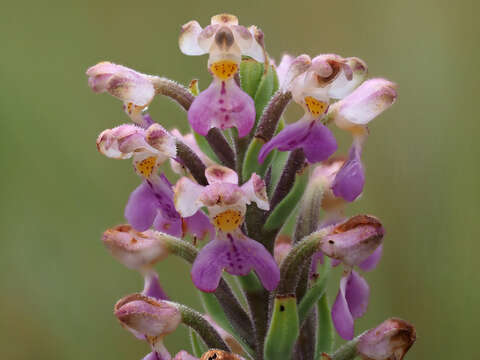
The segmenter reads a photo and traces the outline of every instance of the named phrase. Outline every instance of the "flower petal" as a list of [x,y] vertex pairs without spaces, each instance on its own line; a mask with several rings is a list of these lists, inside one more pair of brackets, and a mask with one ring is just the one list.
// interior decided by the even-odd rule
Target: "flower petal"
[[185,231],[191,234],[198,240],[202,240],[206,237],[213,239],[215,234],[215,230],[208,216],[201,210],[199,210],[192,216],[183,218],[184,221]]
[[130,196],[125,209],[125,217],[130,224],[138,231],[144,231],[150,228],[156,216],[157,216],[158,202],[152,189],[145,180],[144,182],[133,191]]
[[336,197],[341,197],[347,201],[352,202],[362,193],[365,182],[365,175],[363,165],[361,161],[362,144],[362,140],[358,139],[355,139],[349,152],[349,158],[338,172],[332,185],[332,190]]
[[227,183],[238,184],[238,176],[236,172],[230,168],[219,165],[213,165],[208,167],[205,171],[205,175],[207,179],[209,184],[220,183]]
[[200,55],[207,54],[208,50],[201,47],[198,42],[198,37],[202,31],[201,27],[197,21],[190,21],[182,26],[180,35],[179,40],[179,45],[181,52],[187,55]]
[[364,315],[367,309],[369,298],[370,293],[370,289],[368,284],[364,278],[360,276],[356,271],[352,271],[348,279],[345,290],[345,296],[351,313],[354,318],[358,318]]
[[265,210],[269,210],[269,203],[267,195],[265,182],[255,173],[253,173],[250,179],[240,187],[245,194],[249,201],[255,202],[259,208]]
[[153,298],[157,300],[168,300],[168,297],[162,288],[159,282],[158,274],[154,271],[150,271],[149,273],[145,275],[144,281],[145,281],[144,285],[144,289],[141,294]]
[[312,163],[325,160],[337,150],[337,144],[335,138],[329,129],[320,122],[316,120],[311,120],[309,116],[305,115],[302,119],[292,124],[288,125],[277,135],[263,146],[259,154],[258,162],[263,162],[266,157],[275,147],[282,151],[287,151],[302,147],[308,161]]
[[184,177],[177,181],[174,190],[174,201],[175,207],[180,214],[184,217],[189,217],[194,215],[202,206],[202,205],[198,200],[204,190],[204,187],[195,183],[189,179]]
[[258,157],[258,161],[262,163],[271,151],[276,148],[281,151],[289,151],[298,148],[308,136],[309,129],[311,125],[312,121],[305,116],[297,122],[288,125],[281,131],[269,141],[263,145]]
[[363,83],[354,91],[349,95],[334,105],[331,112],[336,125],[340,128],[348,130],[355,125],[365,125],[391,106],[397,98],[396,85],[385,79],[377,78],[368,80]]
[[347,277],[342,277],[339,290],[331,311],[332,318],[335,328],[340,336],[344,339],[349,340],[353,339],[354,335],[354,319],[349,308],[346,298],[345,294],[346,290],[346,286],[348,279],[349,275],[345,276]]
[[370,271],[374,269],[378,264],[382,256],[383,250],[383,244],[382,244],[377,247],[377,248],[367,259],[362,262],[359,266],[363,271]]
[[229,252],[229,244],[225,240],[214,239],[201,249],[194,262],[191,271],[192,280],[195,286],[202,291],[207,292],[214,292],[218,286],[225,263],[226,254]]
[[196,97],[191,106],[188,112],[188,119],[193,129],[200,134],[205,136],[213,126],[223,130],[234,127],[236,127],[240,137],[246,136],[251,130],[254,124],[255,118],[255,108],[253,100],[238,86],[233,78],[224,81],[214,78],[210,86]]
[[291,65],[295,58],[291,55],[287,53],[282,55],[282,57],[279,64],[276,67],[277,76],[281,87],[285,80],[286,79],[287,73]]
[[303,150],[308,161],[308,162],[313,163],[319,162],[328,159],[338,148],[336,140],[334,136],[330,130],[324,125],[319,121],[314,121],[313,126],[311,126],[308,136],[302,144]]
[[356,57],[346,58],[346,64],[351,71],[352,76],[351,79],[348,79],[348,75],[346,71],[342,71],[332,84],[329,89],[329,96],[335,99],[341,99],[348,95],[362,83],[366,78],[368,73],[368,69],[367,65],[364,61]]
[[99,135],[96,142],[98,151],[109,158],[122,159],[130,158],[135,150],[144,147],[146,145],[144,138],[144,130],[136,125],[128,124],[124,124],[112,129],[106,129]]
[[340,336],[348,341],[354,338],[354,319],[362,316],[366,311],[368,303],[370,290],[368,285],[364,279],[355,272],[353,271],[341,279],[339,292],[332,308],[332,319],[335,327]]
[[255,270],[265,288],[270,291],[275,289],[278,284],[280,277],[279,269],[272,256],[265,248],[262,244],[245,236],[239,230],[233,234],[219,232],[219,237],[206,245],[200,252],[193,265],[191,273],[193,281],[196,287],[203,291],[210,292],[215,291],[218,285],[221,275],[223,269],[233,275],[238,275],[243,276],[248,274],[252,269]]
[[148,127],[145,133],[145,137],[148,144],[163,154],[171,158],[176,156],[176,142],[174,137],[165,129],[158,123],[154,123]]

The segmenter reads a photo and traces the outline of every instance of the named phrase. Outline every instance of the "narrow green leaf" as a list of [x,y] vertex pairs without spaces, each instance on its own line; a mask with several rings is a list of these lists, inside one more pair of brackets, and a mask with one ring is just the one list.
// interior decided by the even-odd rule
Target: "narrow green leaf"
[[316,360],[320,360],[323,352],[327,353],[331,353],[333,351],[335,336],[333,324],[331,317],[329,304],[328,303],[327,295],[325,293],[318,303],[318,320],[317,341]]
[[257,123],[262,114],[265,107],[270,101],[273,95],[278,89],[278,80],[276,72],[273,66],[269,66],[263,75],[259,84],[256,92],[254,98],[256,113],[256,121]]
[[297,174],[296,177],[295,182],[291,190],[288,194],[275,208],[268,218],[264,226],[264,230],[272,230],[280,228],[291,214],[296,207],[302,196],[304,192],[307,185],[309,176],[307,171],[305,171],[301,174]]
[[250,97],[254,98],[261,80],[264,69],[264,64],[256,61],[252,59],[246,59],[241,62],[240,67],[240,79],[241,87]]
[[299,328],[296,298],[296,296],[278,296],[274,301],[272,318],[265,342],[264,353],[265,360],[289,359],[293,349],[299,333]]
[[209,349],[206,346],[195,331],[190,328],[189,329],[190,341],[191,343],[193,355],[199,358]]
[[220,164],[221,162],[218,158],[217,156],[211,148],[208,142],[205,137],[197,133],[192,129],[192,132],[194,135],[195,140],[201,151],[206,155],[213,161]]
[[258,161],[258,155],[264,143],[261,139],[254,138],[250,144],[247,150],[244,161],[243,166],[242,173],[244,179],[249,179],[252,174],[255,173],[260,176],[263,177],[268,167],[272,161],[274,157],[276,151],[272,151],[267,157],[261,165]]
[[232,335],[235,339],[242,347],[246,353],[253,356],[253,351],[243,340],[234,329],[225,314],[220,304],[216,298],[213,294],[199,291],[200,297],[205,311],[219,326]]

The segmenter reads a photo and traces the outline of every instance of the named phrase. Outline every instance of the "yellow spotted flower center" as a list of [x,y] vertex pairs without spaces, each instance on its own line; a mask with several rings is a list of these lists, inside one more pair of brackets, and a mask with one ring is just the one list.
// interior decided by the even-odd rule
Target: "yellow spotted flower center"
[[214,217],[214,223],[217,228],[225,232],[232,231],[236,229],[241,225],[242,219],[242,215],[240,211],[232,210],[227,210],[221,213],[220,213]]
[[219,61],[212,64],[210,68],[211,72],[218,78],[222,80],[226,80],[232,77],[238,70],[238,65],[234,61],[228,60],[222,60],[224,61]]
[[153,156],[151,156],[140,161],[135,165],[137,170],[142,176],[146,177],[150,177],[154,169],[156,164],[157,158]]
[[320,101],[312,97],[308,96],[304,98],[305,103],[310,113],[317,116],[323,114],[326,110],[328,106],[327,102]]

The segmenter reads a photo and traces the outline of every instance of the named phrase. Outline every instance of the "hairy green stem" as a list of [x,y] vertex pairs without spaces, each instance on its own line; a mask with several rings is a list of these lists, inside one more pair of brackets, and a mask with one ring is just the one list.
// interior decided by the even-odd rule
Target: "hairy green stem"
[[178,304],[177,303],[177,307],[181,313],[182,319],[182,323],[188,326],[197,332],[199,336],[203,339],[208,348],[215,348],[227,351],[231,350],[218,333],[213,327],[201,314],[194,310],[184,305]]
[[232,148],[226,138],[218,128],[212,128],[205,137],[213,151],[223,164],[228,167],[235,170],[235,154]]

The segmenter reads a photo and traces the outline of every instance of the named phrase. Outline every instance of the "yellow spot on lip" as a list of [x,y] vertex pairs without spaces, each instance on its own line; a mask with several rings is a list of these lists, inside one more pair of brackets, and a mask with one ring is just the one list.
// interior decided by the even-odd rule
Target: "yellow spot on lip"
[[308,96],[304,98],[305,103],[310,113],[317,116],[322,114],[327,110],[328,106],[327,102],[320,101],[310,96]]
[[235,75],[235,74],[238,70],[238,65],[233,61],[227,60],[223,60],[225,61],[220,61],[213,63],[210,67],[211,72],[217,77],[221,79],[222,80],[226,80],[230,78]]
[[145,177],[150,177],[155,167],[157,158],[153,156],[144,159],[138,162],[135,166],[139,173]]
[[232,210],[227,210],[221,213],[220,213],[214,217],[214,223],[217,228],[225,232],[235,230],[241,225],[243,218],[240,211]]

